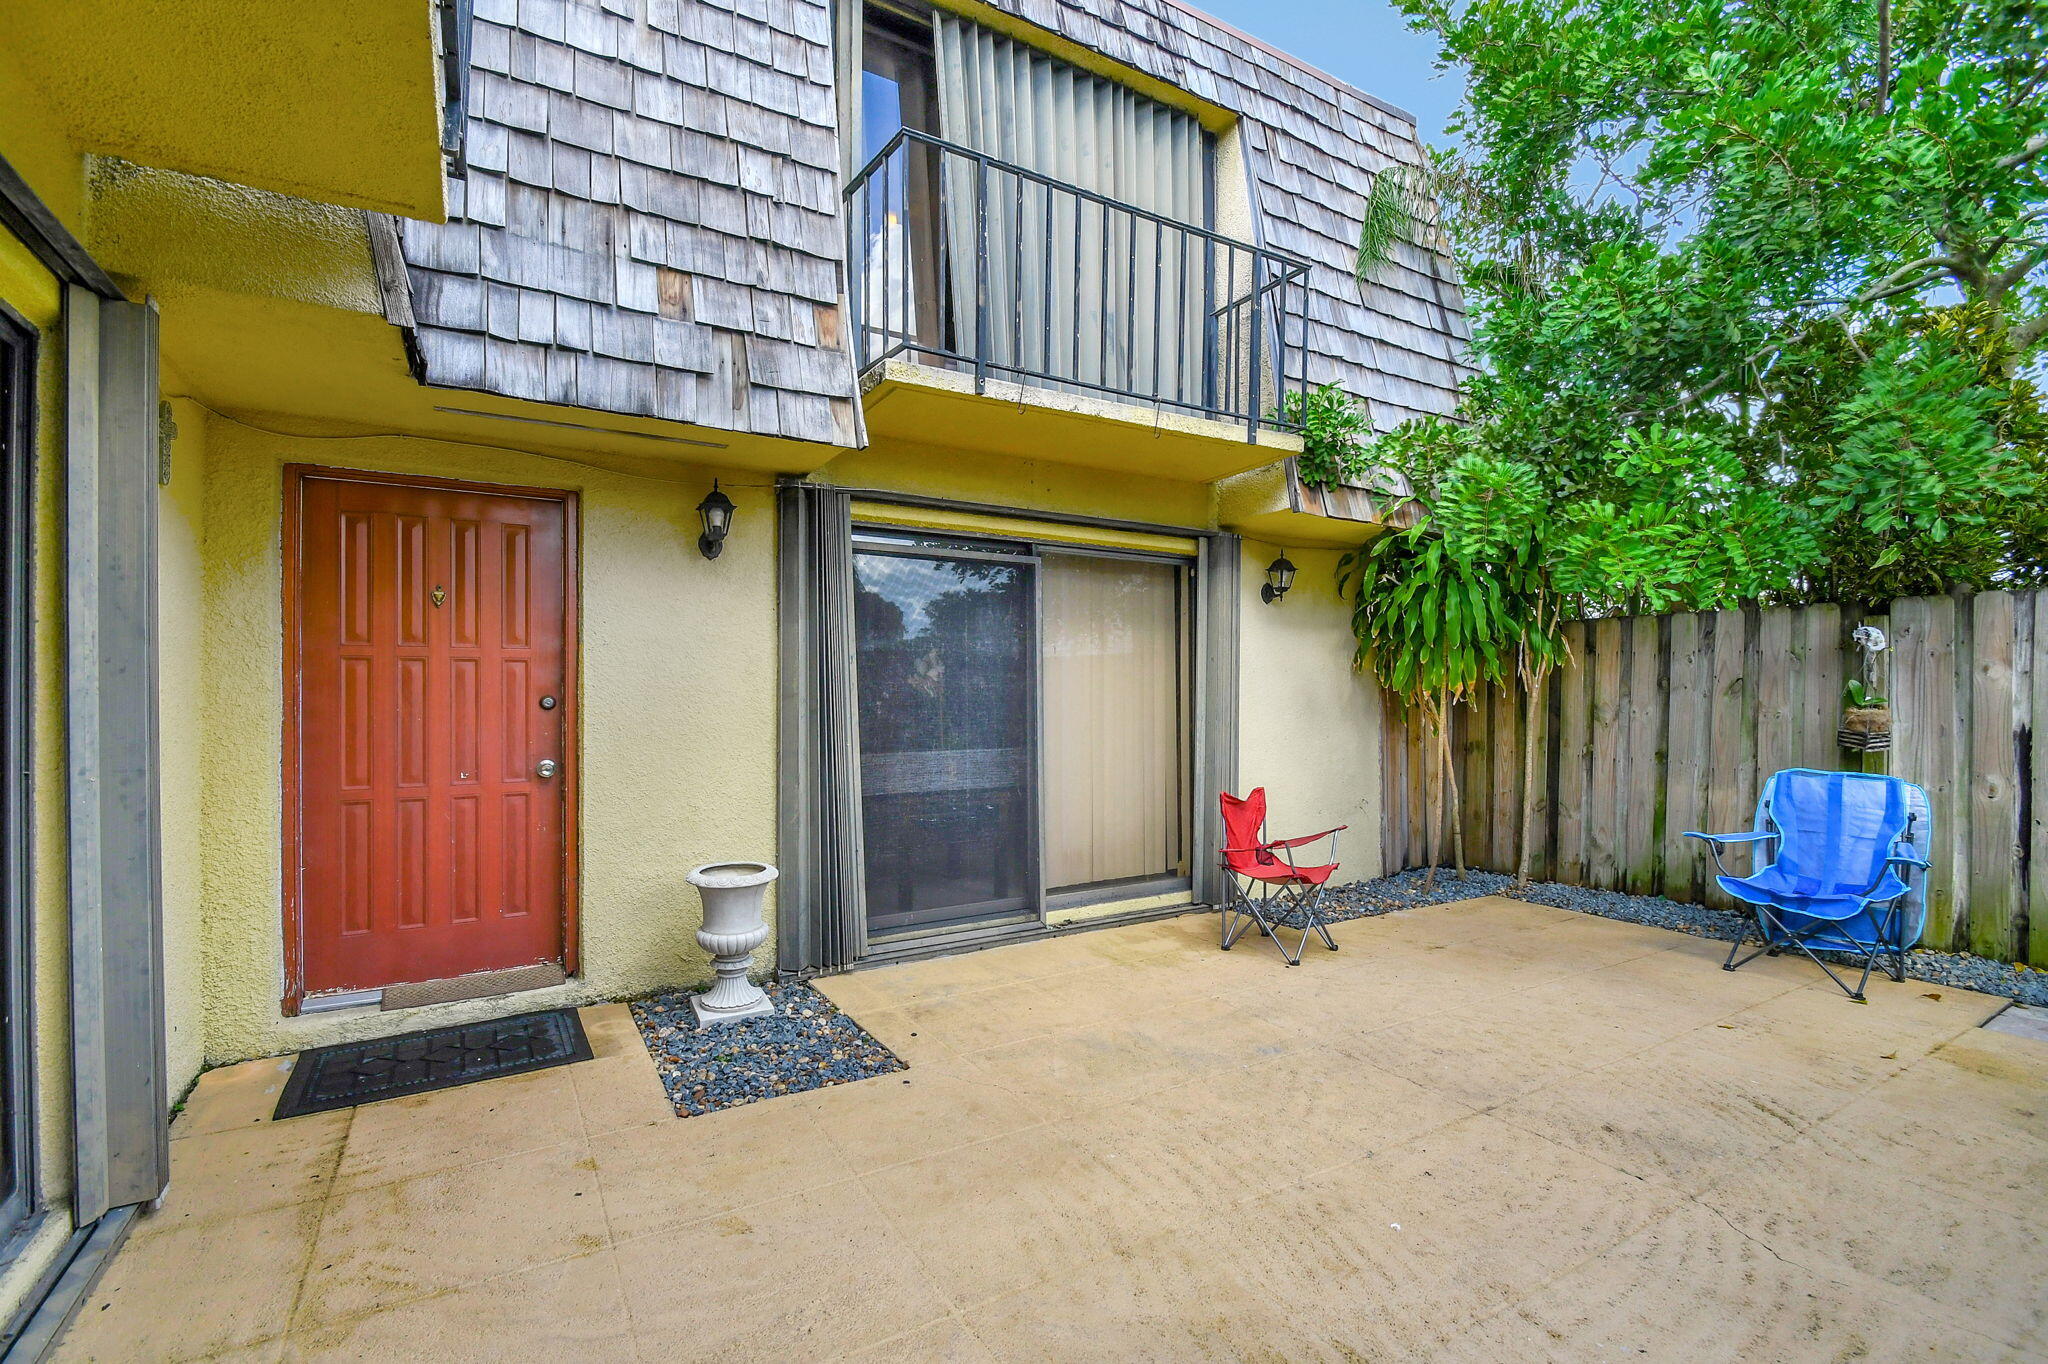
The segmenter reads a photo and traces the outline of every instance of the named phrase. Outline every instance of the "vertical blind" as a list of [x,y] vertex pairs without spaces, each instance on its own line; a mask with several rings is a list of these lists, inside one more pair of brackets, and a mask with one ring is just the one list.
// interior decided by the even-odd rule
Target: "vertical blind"
[[[996,169],[977,188],[974,165],[949,157],[941,190],[955,326],[965,332],[974,326],[980,273],[987,279],[987,356],[992,368],[1070,381],[1078,388],[1159,394],[1171,402],[1199,405],[1202,393],[1203,290],[1216,265],[1199,241],[1139,216]],[[946,140],[1175,222],[1208,227],[1207,137],[1195,117],[942,10],[934,19],[941,133]],[[962,334],[956,348],[968,352],[978,338]],[[979,240],[985,213],[986,255]]]
[[1047,887],[1058,889],[1110,881],[1185,873],[1189,731],[1181,585],[1186,570],[1172,564],[1048,552],[1041,566]]

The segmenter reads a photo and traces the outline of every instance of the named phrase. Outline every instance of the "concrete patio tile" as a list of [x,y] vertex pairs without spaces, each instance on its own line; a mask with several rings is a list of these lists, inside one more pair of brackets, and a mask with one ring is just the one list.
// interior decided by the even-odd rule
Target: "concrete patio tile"
[[252,1060],[203,1072],[170,1127],[173,1140],[269,1123],[296,1059],[290,1056]]
[[293,1333],[286,1354],[296,1364],[340,1364],[344,1361],[403,1360],[488,1364],[517,1359],[547,1360],[552,1364],[605,1363],[633,1357],[633,1336],[618,1269],[611,1251],[607,1249],[514,1272],[395,1308]]
[[1134,1204],[1164,1219],[1194,1208],[1218,1209],[1264,1197],[1278,1187],[1290,1187],[1320,1171],[1390,1146],[1469,1115],[1468,1110],[1404,1078],[1368,1065],[1334,1048],[1305,1049],[1245,1067],[1213,1070],[1192,1081],[1098,1110],[1058,1128],[1061,1137],[1084,1146],[1108,1167]]
[[1909,979],[1902,983],[1874,973],[1867,989],[1867,1003],[1858,1005],[1825,979],[1811,963],[1804,964],[1812,976],[1801,990],[1779,994],[1755,1006],[1758,1013],[1797,1026],[1823,1027],[1835,1032],[1864,1029],[1902,1036],[1915,1035],[1946,1039],[1977,1028],[1994,1016],[2007,1001],[1970,991]]
[[2002,1056],[1997,1034],[1982,1030],[1933,1051],[1926,1060],[1866,1092],[1807,1135],[1830,1159],[1852,1161],[1871,1170],[1873,1179],[1907,1181],[1939,1198],[2004,1210],[2031,1208],[2048,1186],[2048,1077],[2034,1077],[2025,1060]]
[[473,1164],[481,1154],[507,1156],[554,1146],[584,1134],[570,1066],[554,1068],[367,1104],[356,1108],[336,1178],[336,1189],[344,1192]]
[[1084,1146],[1059,1140],[1005,1138],[966,1147],[867,1174],[860,1181],[934,1284],[954,1307],[964,1308],[1071,1272],[1078,1264],[1125,1252],[1158,1229],[1149,1225],[1136,1235],[1121,1234],[1118,1226],[1136,1220],[1116,1178]]
[[916,1005],[885,1009],[846,1010],[869,1033],[909,1066],[943,1063],[957,1061],[967,1054],[951,1045],[944,1037],[925,1023]]
[[1097,965],[1081,970],[912,1003],[895,1011],[913,1032],[943,1037],[953,1053],[971,1052],[1076,1028],[1106,1023],[1129,1013],[1137,1002],[1152,998],[1150,993],[1109,966]]
[[1520,996],[1504,998],[1488,1009],[1453,1012],[1379,1030],[1352,1046],[1366,1059],[1472,1108],[1485,1109],[1640,1051],[1652,1041],[1637,1030],[1581,1015],[1559,1000],[1528,1000]]
[[63,1360],[131,1364],[139,1360],[182,1361],[213,1356],[237,1347],[266,1345],[284,1335],[312,1249],[321,1211],[318,1204],[302,1203],[129,1239],[62,1341]]
[[2011,1265],[2048,1266],[2048,1230],[2038,1218],[1949,1197],[1901,1197],[1901,1178],[1803,1138],[1780,1153],[1780,1171],[1798,1171],[1792,1178],[1778,1171],[1730,1176],[1698,1196],[1732,1225],[1789,1260],[1827,1273],[1830,1265],[1878,1279],[1931,1301],[1970,1321],[1974,1329],[2040,1355],[2048,1355],[2048,1299],[2039,1293],[2014,1293],[2000,1271]]
[[1546,1139],[1484,1115],[1471,1116],[1383,1152],[1324,1173],[1311,1182],[1316,1194],[1332,1198],[1370,1199],[1385,1219],[1360,1229],[1402,1244],[1424,1269],[1434,1292],[1453,1292],[1477,1308],[1523,1299],[1569,1267],[1611,1249],[1676,1204],[1683,1194],[1666,1183],[1624,1173]]
[[640,1358],[670,1364],[679,1360],[823,1360],[903,1333],[948,1315],[950,1305],[919,1267],[918,1259],[859,1183],[842,1182],[730,1213],[687,1227],[623,1242],[615,1249]]
[[949,1317],[866,1347],[843,1357],[848,1361],[886,1361],[890,1364],[994,1364],[998,1358],[960,1318]]
[[293,1325],[297,1330],[401,1303],[603,1247],[608,1231],[594,1163],[586,1145],[580,1140],[336,1195],[327,1203]]
[[639,1055],[618,1054],[563,1068],[571,1082],[584,1133],[594,1136],[625,1128],[676,1120],[677,1114],[649,1054],[641,1046]]
[[906,1072],[819,1090],[803,1097],[817,1128],[854,1173],[863,1173],[966,1145],[1026,1131],[1044,1124],[1051,1107],[1044,1100],[1032,1101],[993,1083],[968,1061],[917,1066]]
[[[1382,1283],[1355,1277],[1316,1284],[1312,1276],[1296,1274],[1280,1285],[1255,1278],[1242,1243],[1272,1237],[1275,1225],[1205,1226],[1198,1235],[1179,1229],[1159,1233],[1131,1251],[1076,1266],[1058,1278],[969,1309],[966,1321],[995,1357],[1007,1361],[1129,1361],[1133,1364],[1179,1364],[1184,1361],[1389,1359],[1403,1357],[1398,1326],[1390,1327],[1370,1306],[1384,1301]],[[1303,1300],[1313,1298],[1319,1311],[1300,1311]]]
[[591,1047],[594,1059],[643,1054],[645,1049],[629,1005],[621,1002],[583,1007],[577,1012]]
[[[615,1241],[639,1237],[851,1177],[854,1171],[811,1118],[800,1095],[593,1136],[588,1140],[610,1234]],[[892,1077],[885,1077],[867,1084],[887,1084]]]
[[1718,1361],[1855,1359],[1980,1360],[2008,1357],[2006,1346],[1898,1290],[1861,1276],[1795,1264],[1738,1231],[1709,1209],[1685,1203],[1613,1250],[1567,1272],[1514,1309],[1516,1315],[1541,1330],[1566,1357],[1582,1359],[1639,1356],[1713,1364]]
[[1256,1053],[1280,1054],[1300,1044],[1300,1037],[1215,1001],[1202,1001],[1174,1021],[1155,1015],[1027,1040],[973,1054],[974,1065],[992,1083],[1026,1096],[1060,1099],[1071,1108],[1099,1107],[1186,1080],[1191,1068],[1242,1063]]
[[342,1109],[275,1124],[254,1125],[189,1137],[172,1145],[170,1183],[160,1206],[137,1221],[133,1236],[157,1235],[169,1230],[324,1198],[330,1190],[353,1112]]
[[1697,1188],[1734,1169],[1752,1168],[1801,1132],[1800,1116],[1760,1095],[1754,1080],[1728,1063],[1700,1065],[1680,1041],[1537,1089],[1491,1110],[1500,1120],[1546,1137],[1632,1175],[1664,1178],[1686,1188]]

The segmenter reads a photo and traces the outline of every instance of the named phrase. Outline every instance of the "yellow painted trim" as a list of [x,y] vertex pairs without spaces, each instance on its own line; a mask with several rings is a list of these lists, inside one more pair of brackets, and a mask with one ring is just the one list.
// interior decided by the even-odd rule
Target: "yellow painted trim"
[[1061,927],[1154,909],[1194,905],[1189,891],[1182,890],[1155,895],[1088,905],[1049,912],[1046,921],[1048,926]]
[[1192,557],[1198,552],[1198,541],[1193,538],[1072,524],[949,509],[909,506],[855,499],[850,508],[855,522],[966,534],[1066,543],[1100,548],[1144,551]]
[[1236,127],[1238,114],[1025,20],[977,0],[935,0],[935,5],[1077,66],[1129,87],[1157,101],[1193,114],[1210,132],[1221,133]]

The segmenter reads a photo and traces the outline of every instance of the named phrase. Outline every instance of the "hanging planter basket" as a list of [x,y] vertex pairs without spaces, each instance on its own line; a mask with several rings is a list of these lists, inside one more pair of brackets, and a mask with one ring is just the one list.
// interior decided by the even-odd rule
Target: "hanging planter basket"
[[1842,726],[1838,732],[1838,745],[1848,751],[1862,753],[1889,751],[1892,740],[1892,714],[1889,706],[1853,706],[1845,707]]

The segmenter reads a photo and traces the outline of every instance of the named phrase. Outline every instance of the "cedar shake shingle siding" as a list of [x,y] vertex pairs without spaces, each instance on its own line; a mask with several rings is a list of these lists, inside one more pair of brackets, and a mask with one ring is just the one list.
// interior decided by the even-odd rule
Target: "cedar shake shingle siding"
[[475,0],[466,176],[452,183],[449,224],[405,222],[401,239],[412,289],[418,354],[426,383],[798,440],[850,444],[857,440],[854,375],[835,320],[842,258],[829,4],[818,0]]
[[[859,440],[854,376],[836,316],[844,251],[829,0],[476,0],[466,175],[451,185],[450,222],[402,224],[419,360],[426,383],[764,435],[848,445]],[[1468,330],[1449,258],[1405,245],[1363,290],[1351,270],[1367,187],[1379,169],[1422,160],[1413,120],[1165,0],[987,0],[1004,11],[1239,114],[1258,240],[1310,260],[1306,377],[1368,398],[1377,426],[1453,407]]]
[[1384,430],[1411,416],[1452,411],[1470,333],[1454,266],[1448,255],[1403,244],[1362,289],[1353,271],[1365,200],[1373,175],[1392,164],[1419,165],[1425,156],[1412,117],[1248,41],[1229,28],[1167,0],[985,0],[988,4],[1240,115],[1258,243],[1301,255],[1312,263],[1307,312],[1307,378],[1368,399],[1376,425]]

